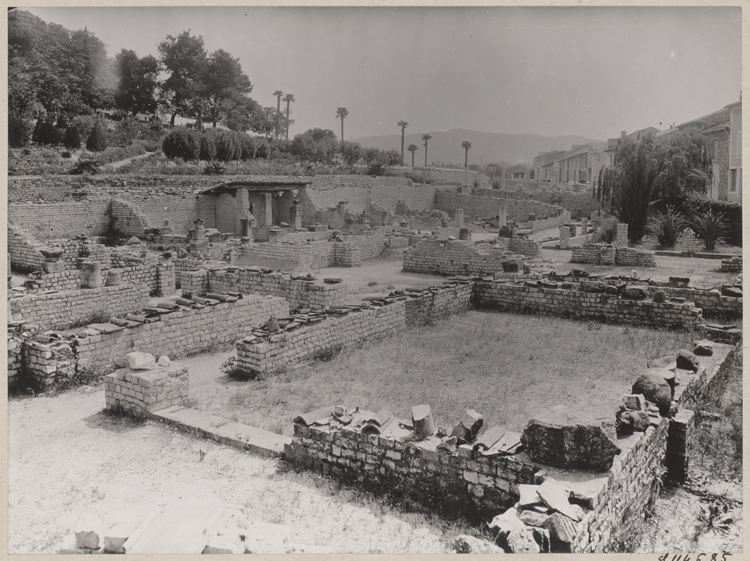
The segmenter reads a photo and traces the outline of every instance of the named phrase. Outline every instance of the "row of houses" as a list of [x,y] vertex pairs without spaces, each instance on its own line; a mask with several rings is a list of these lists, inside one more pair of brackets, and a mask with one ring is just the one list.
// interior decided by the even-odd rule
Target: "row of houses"
[[635,141],[648,134],[663,137],[678,131],[699,133],[706,137],[710,146],[713,170],[713,178],[708,194],[711,199],[741,202],[742,196],[742,166],[741,151],[742,147],[741,114],[742,104],[741,100],[712,113],[662,131],[650,126],[629,134],[623,131],[621,137],[583,145],[573,145],[570,151],[557,150],[541,154],[534,159],[532,166],[534,176],[537,180],[555,183],[570,184],[579,183],[590,184],[595,181],[601,168],[613,163],[616,148],[621,142]]

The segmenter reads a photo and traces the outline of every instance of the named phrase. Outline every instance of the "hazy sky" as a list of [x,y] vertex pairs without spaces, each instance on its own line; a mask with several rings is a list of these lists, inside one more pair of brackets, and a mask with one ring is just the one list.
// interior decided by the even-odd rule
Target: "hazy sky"
[[189,30],[203,36],[208,51],[223,48],[239,58],[254,87],[251,96],[265,106],[275,106],[274,90],[294,93],[292,135],[316,126],[340,131],[335,115],[337,106],[348,107],[345,138],[399,133],[398,120],[409,121],[408,134],[466,128],[488,132],[527,133],[550,135],[577,134],[601,140],[648,126],[663,128],[707,114],[739,99],[741,84],[741,9],[728,7],[642,8],[271,8],[247,8],[49,8],[29,9],[40,17],[75,30],[86,26],[107,44],[112,57],[122,48],[134,49],[139,55],[158,54],[157,45],[167,35]]

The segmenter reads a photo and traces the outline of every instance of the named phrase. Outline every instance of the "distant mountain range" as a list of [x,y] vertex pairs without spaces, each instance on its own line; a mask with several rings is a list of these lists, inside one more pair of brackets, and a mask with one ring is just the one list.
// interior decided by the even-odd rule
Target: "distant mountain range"
[[[464,150],[460,145],[465,139],[473,144],[469,152],[469,164],[485,164],[504,161],[512,164],[519,163],[529,163],[541,152],[564,149],[569,150],[573,144],[586,144],[599,141],[581,136],[571,135],[553,137],[533,134],[520,134],[488,133],[465,129],[454,129],[444,132],[430,132],[431,138],[428,142],[428,163],[464,164]],[[364,137],[353,140],[366,147],[400,150],[400,134]],[[419,146],[419,150],[415,152],[415,164],[424,165],[424,144],[421,138],[423,133],[415,133],[405,135],[405,163],[411,164],[411,154],[407,149],[410,143]]]

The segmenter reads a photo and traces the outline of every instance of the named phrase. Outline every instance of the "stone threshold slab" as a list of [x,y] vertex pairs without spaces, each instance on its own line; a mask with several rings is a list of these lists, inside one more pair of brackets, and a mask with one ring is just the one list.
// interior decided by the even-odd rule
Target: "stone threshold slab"
[[232,447],[264,457],[280,457],[284,449],[284,445],[292,442],[291,437],[282,436],[259,428],[234,422],[210,413],[203,412],[180,406],[172,406],[150,414],[156,419],[176,427],[186,433],[213,440]]

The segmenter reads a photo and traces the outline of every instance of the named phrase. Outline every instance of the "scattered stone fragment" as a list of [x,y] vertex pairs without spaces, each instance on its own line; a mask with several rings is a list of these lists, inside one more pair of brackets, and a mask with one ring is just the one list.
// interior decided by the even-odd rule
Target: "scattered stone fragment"
[[563,514],[569,518],[575,520],[576,518],[576,513],[573,509],[569,501],[570,493],[570,489],[554,478],[548,477],[543,484],[539,486],[538,493],[546,505],[553,510]]
[[102,522],[97,516],[90,513],[86,513],[78,519],[74,527],[75,541],[76,547],[81,548],[85,548],[94,550],[100,548],[100,537],[103,532],[102,527]]
[[662,303],[666,302],[667,298],[666,292],[662,290],[656,290],[653,294],[653,301],[656,303]]
[[721,287],[721,295],[724,296],[743,298],[743,292],[741,287],[725,285]]
[[713,356],[713,342],[704,339],[695,342],[694,347],[692,351],[693,354],[699,356]]
[[646,401],[645,397],[641,394],[632,394],[623,396],[623,404],[626,409],[634,411],[646,411]]
[[556,512],[549,516],[546,521],[544,527],[549,531],[551,539],[570,544],[574,540],[576,533],[576,524],[575,517],[568,517]]
[[535,540],[539,546],[541,553],[549,553],[551,549],[550,534],[548,530],[544,528],[538,527],[531,527],[532,533]]
[[519,530],[514,530],[509,533],[506,539],[508,546],[512,552],[521,554],[526,553],[540,553],[541,549],[539,545],[534,538],[534,534],[533,530],[524,526],[524,528]]
[[161,355],[163,356],[160,356],[157,362],[157,365],[163,367],[168,367],[172,364],[171,363],[170,359],[165,355]]
[[518,486],[520,495],[518,503],[519,508],[523,508],[529,506],[538,504],[542,502],[541,498],[537,492],[539,485],[519,484]]
[[616,413],[616,430],[618,437],[628,436],[636,432],[644,432],[650,425],[650,418],[648,414],[645,410],[639,411],[628,410],[623,407]]
[[134,236],[128,239],[127,244],[128,245],[137,245],[141,243],[141,241],[138,237]]
[[493,543],[467,535],[460,535],[455,538],[453,546],[457,554],[465,554],[504,553],[502,549]]
[[470,409],[467,409],[461,419],[453,428],[451,435],[457,438],[459,444],[468,443],[473,443],[479,431],[483,427],[484,420],[483,416],[475,411]]
[[414,428],[414,432],[416,440],[422,440],[436,433],[430,406],[427,404],[422,404],[412,407],[412,421]]
[[523,522],[519,519],[517,511],[515,508],[510,508],[503,513],[494,517],[488,526],[493,530],[497,531],[498,535],[503,535],[514,530],[522,530],[526,527]]
[[545,513],[541,513],[534,510],[524,510],[520,512],[519,518],[522,522],[528,526],[543,527],[546,521],[550,515]]
[[633,300],[645,300],[648,296],[648,292],[646,288],[642,286],[634,285],[628,285],[623,291],[622,293],[625,298]]
[[133,370],[152,370],[157,367],[155,358],[152,354],[135,351],[127,354],[127,360],[129,368]]
[[641,394],[650,402],[654,404],[658,407],[659,413],[663,416],[667,416],[669,411],[669,406],[672,399],[673,391],[667,380],[659,372],[655,372],[656,369],[649,369],[636,380],[631,390],[633,394]]
[[676,364],[677,368],[688,370],[692,370],[694,372],[698,370],[699,366],[698,360],[695,355],[691,352],[686,350],[681,350],[677,352]]

